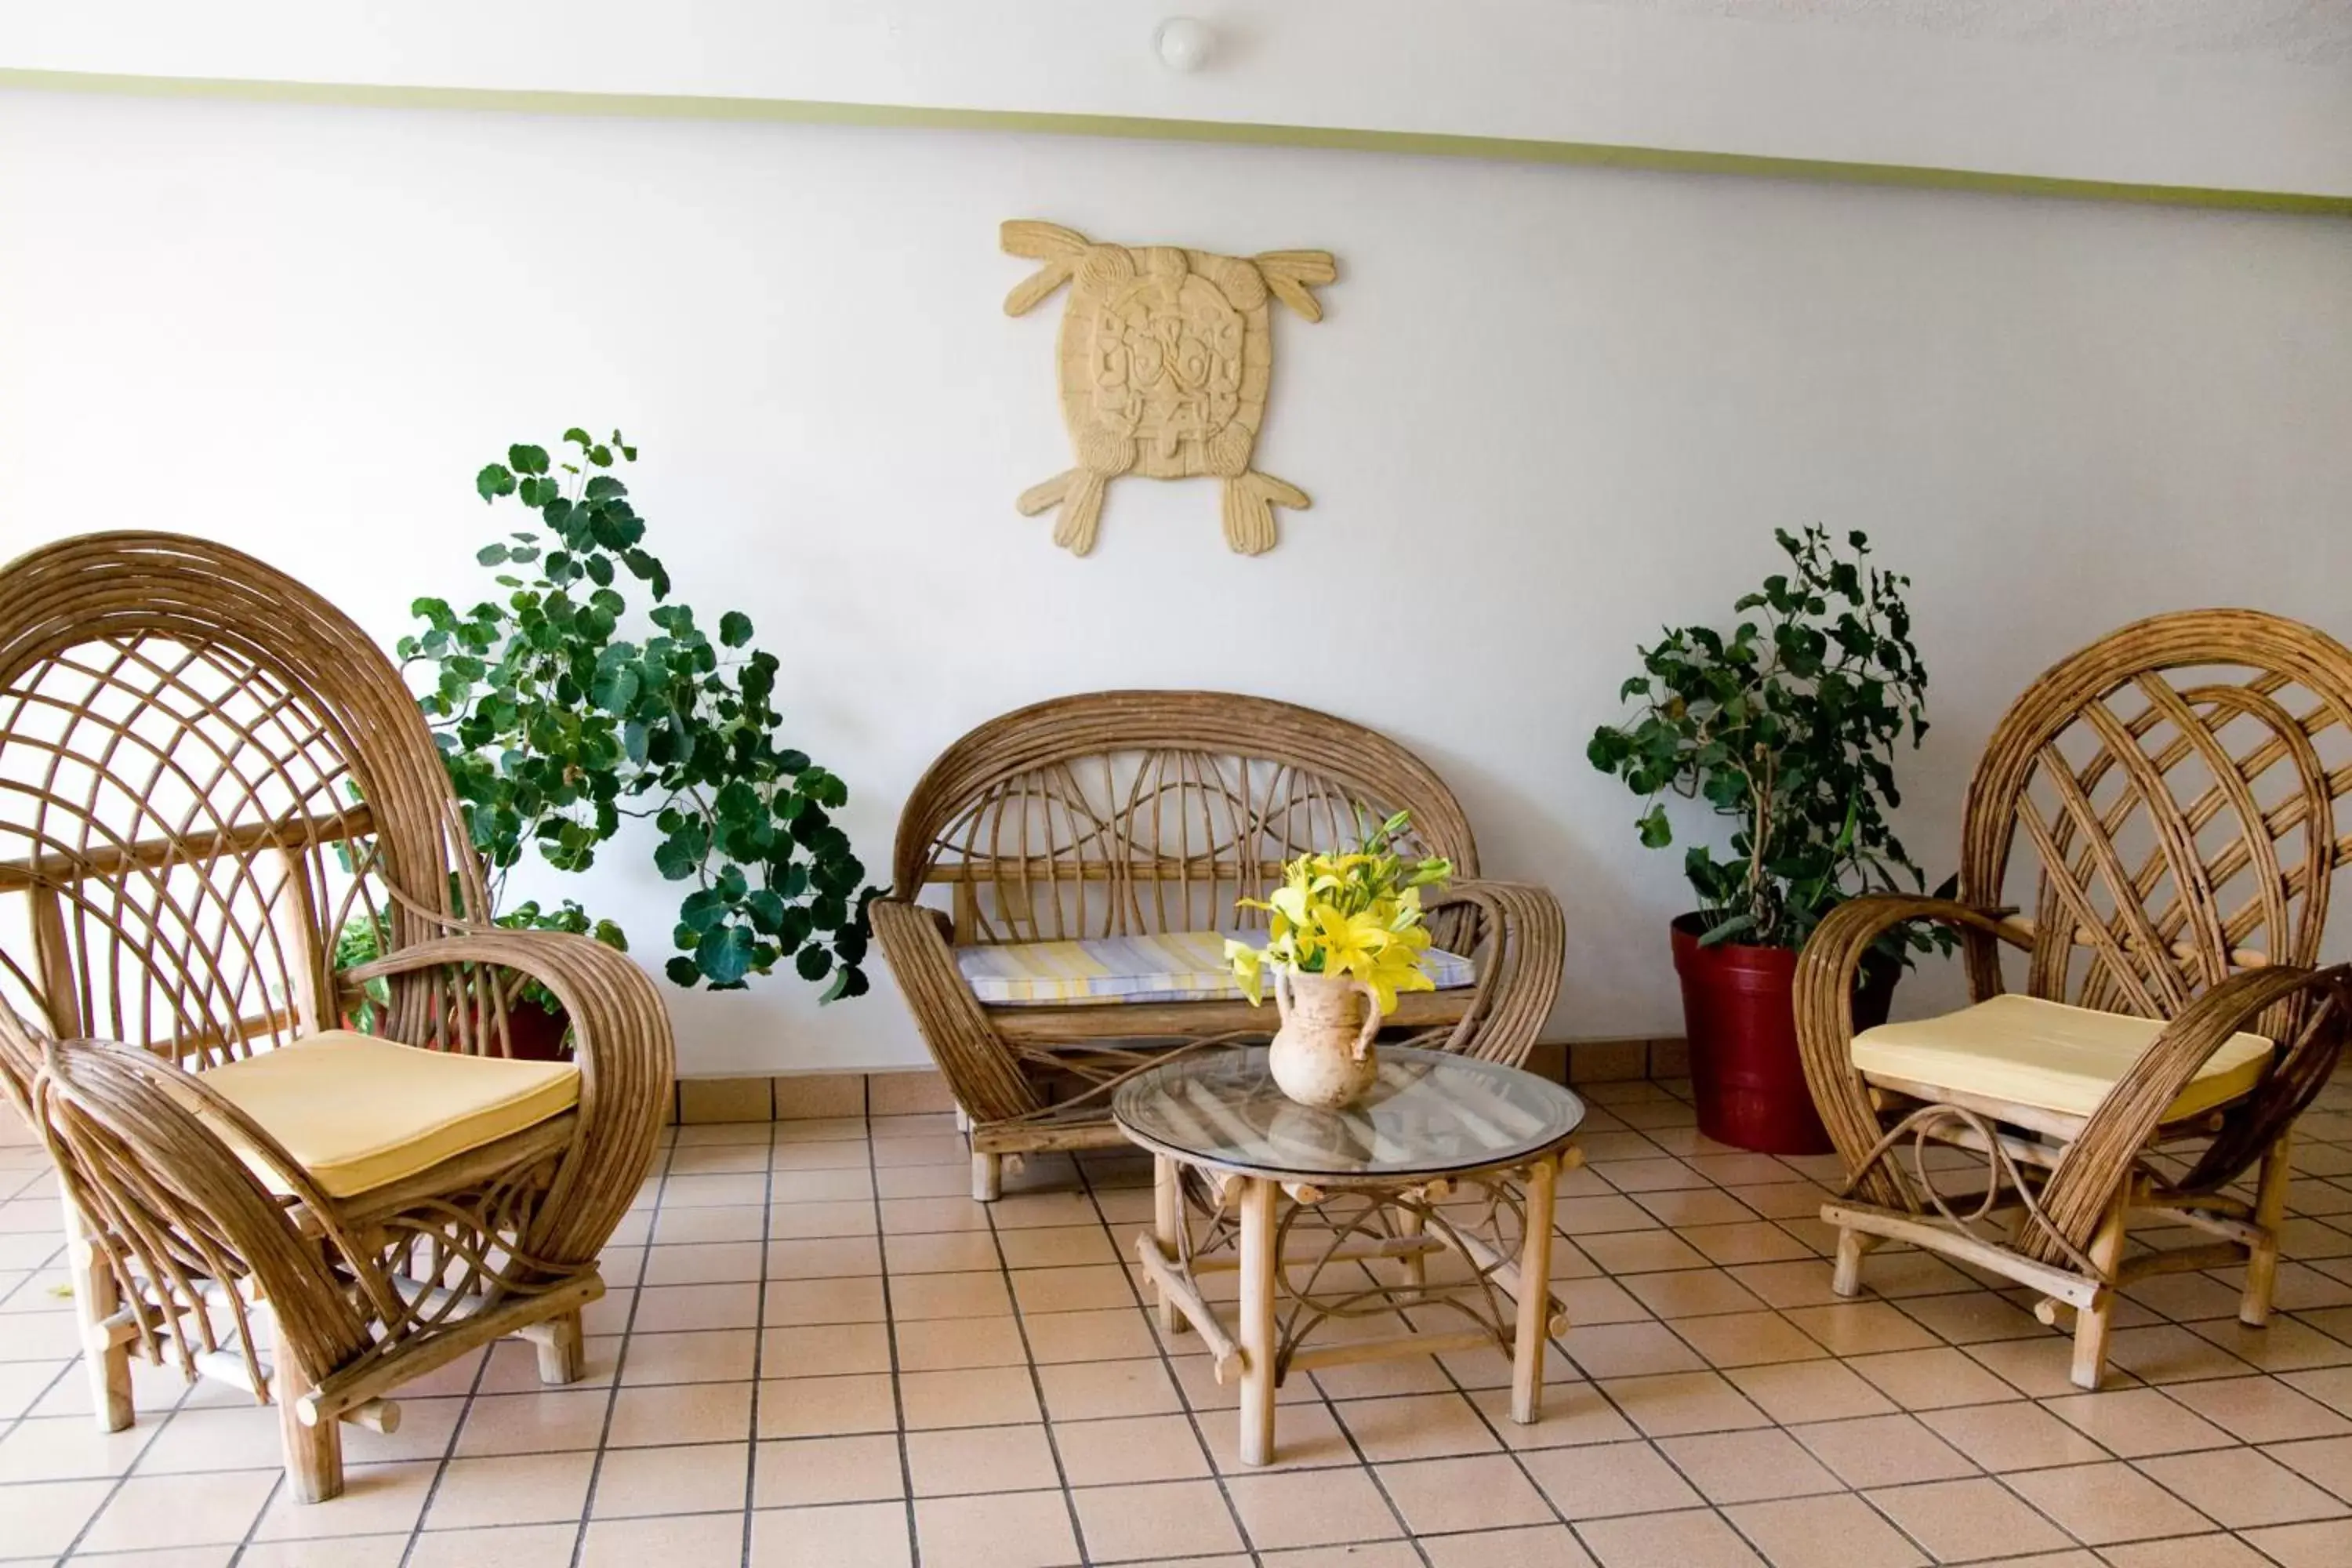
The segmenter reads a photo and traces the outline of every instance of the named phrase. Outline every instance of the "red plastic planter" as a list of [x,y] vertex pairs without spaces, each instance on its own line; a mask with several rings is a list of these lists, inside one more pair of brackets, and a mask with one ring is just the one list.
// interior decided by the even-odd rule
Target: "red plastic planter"
[[[1711,1139],[1756,1152],[1817,1155],[1833,1147],[1812,1103],[1800,1058],[1793,1018],[1793,980],[1798,954],[1794,950],[1724,942],[1703,948],[1698,940],[1707,927],[1704,916],[1690,913],[1673,921],[1672,946],[1682,991],[1699,1130]],[[1866,965],[1854,999],[1857,1030],[1885,1022],[1901,968],[1891,965]]]

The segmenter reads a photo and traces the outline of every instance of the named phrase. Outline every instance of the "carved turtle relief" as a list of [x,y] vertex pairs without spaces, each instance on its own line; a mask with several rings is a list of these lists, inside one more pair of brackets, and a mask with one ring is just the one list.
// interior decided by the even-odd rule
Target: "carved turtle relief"
[[1336,279],[1334,258],[1322,251],[1277,251],[1244,258],[1167,247],[1130,247],[1092,242],[1076,231],[1037,220],[1013,220],[1002,226],[1003,249],[1045,264],[1007,295],[1007,315],[1022,316],[1070,282],[1058,350],[1060,391],[1077,466],[1023,493],[1016,505],[1027,516],[1058,506],[1054,541],[1082,556],[1094,547],[1107,482],[1129,472],[1163,479],[1212,476],[1223,480],[1223,521],[1228,545],[1245,555],[1265,552],[1277,542],[1275,505],[1304,510],[1310,500],[1296,487],[1249,467],[1264,416],[1273,359],[1269,299],[1278,300],[1312,322],[1322,313],[1308,287]]

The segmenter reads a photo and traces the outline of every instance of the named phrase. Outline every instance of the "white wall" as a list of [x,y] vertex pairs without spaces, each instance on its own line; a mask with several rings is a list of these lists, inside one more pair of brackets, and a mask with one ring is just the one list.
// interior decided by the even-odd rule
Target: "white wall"
[[[1678,1028],[1663,922],[1684,903],[1674,859],[1635,847],[1631,799],[1581,760],[1640,640],[1665,621],[1715,616],[1774,563],[1773,525],[1864,526],[1912,574],[1937,722],[1904,819],[1934,876],[1948,863],[1965,770],[2005,700],[2057,656],[2126,617],[2196,603],[2258,603],[2352,636],[2352,229],[2332,221],[1332,153],[921,132],[0,96],[0,547],[107,526],[169,527],[232,540],[316,583],[389,640],[413,595],[485,587],[470,552],[503,519],[471,499],[469,475],[509,440],[617,422],[646,448],[632,484],[688,599],[748,609],[780,652],[797,738],[853,784],[848,826],[878,871],[903,794],[939,746],[973,722],[1032,698],[1118,683],[1242,688],[1327,708],[1390,731],[1430,758],[1466,798],[1490,869],[1553,885],[1569,906],[1574,956],[1555,1032],[1594,1037]],[[1011,499],[1067,461],[1051,384],[1055,309],[1008,321],[999,302],[1028,266],[995,252],[996,224],[1014,215],[1049,217],[1108,238],[1240,250],[1327,246],[1343,268],[1319,326],[1285,316],[1263,464],[1317,499],[1261,560],[1223,550],[1213,488],[1129,480],[1114,488],[1096,556],[1071,559]],[[895,994],[824,1011],[782,980],[746,995],[679,1000],[686,1070],[703,1073],[919,1060]],[[658,955],[675,889],[630,862],[589,889]],[[1351,606],[1388,606],[1370,634],[1412,657],[1368,664],[1351,645]]]

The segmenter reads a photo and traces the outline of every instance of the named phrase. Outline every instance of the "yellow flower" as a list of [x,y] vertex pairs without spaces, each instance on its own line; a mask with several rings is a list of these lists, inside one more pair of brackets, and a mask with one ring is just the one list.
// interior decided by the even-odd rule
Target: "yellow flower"
[[1409,826],[1409,816],[1401,812],[1385,822],[1360,848],[1347,853],[1302,855],[1285,864],[1281,884],[1262,900],[1242,900],[1239,906],[1262,911],[1267,916],[1267,940],[1262,948],[1242,941],[1227,941],[1224,953],[1245,995],[1260,1004],[1266,969],[1357,978],[1374,989],[1383,1012],[1393,1011],[1398,993],[1434,988],[1420,963],[1431,940],[1424,926],[1421,888],[1442,883],[1452,873],[1449,862],[1433,858],[1408,863],[1391,849],[1392,841]]

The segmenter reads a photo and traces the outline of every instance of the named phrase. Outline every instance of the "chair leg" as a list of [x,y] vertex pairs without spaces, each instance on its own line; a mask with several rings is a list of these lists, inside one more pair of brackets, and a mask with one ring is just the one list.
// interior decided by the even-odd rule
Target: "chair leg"
[[2254,1220],[2263,1232],[2263,1239],[2251,1246],[2239,1317],[2243,1325],[2259,1328],[2268,1325],[2279,1259],[2278,1230],[2283,1223],[2292,1173],[2289,1160],[2292,1130],[2282,1133],[2263,1157],[2260,1167]]
[[1880,1238],[1847,1226],[1840,1230],[1834,1262],[1832,1287],[1833,1293],[1843,1298],[1857,1296],[1861,1289],[1861,1268],[1864,1256],[1878,1245]]
[[534,1340],[539,1374],[541,1384],[567,1384],[579,1381],[584,1373],[584,1346],[582,1311],[575,1310],[545,1322],[546,1336]]
[[120,1294],[112,1269],[100,1258],[89,1240],[78,1206],[68,1195],[62,1202],[67,1256],[77,1316],[81,1332],[94,1413],[102,1431],[112,1432],[129,1428],[135,1419],[128,1342],[113,1342],[105,1323],[120,1308]]
[[[2095,1392],[2102,1382],[2116,1296],[2113,1289],[2102,1288],[2091,1304],[2077,1310],[2071,1381],[2079,1388]],[[2102,1275],[2111,1275],[2124,1249],[2131,1195],[2128,1185],[2113,1201],[2088,1248],[2088,1257]]]
[[971,1195],[976,1202],[993,1203],[1001,1197],[1003,1187],[1003,1158],[1001,1154],[974,1152],[971,1158]]
[[302,1424],[299,1412],[299,1400],[311,1386],[282,1343],[278,1348],[271,1378],[271,1395],[278,1407],[288,1487],[298,1502],[308,1504],[327,1501],[341,1494],[344,1489],[340,1419],[328,1418],[312,1426]]

